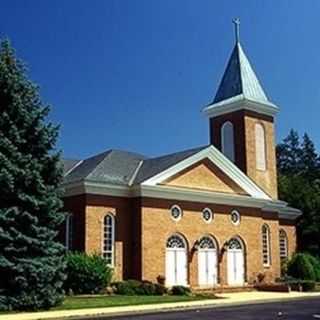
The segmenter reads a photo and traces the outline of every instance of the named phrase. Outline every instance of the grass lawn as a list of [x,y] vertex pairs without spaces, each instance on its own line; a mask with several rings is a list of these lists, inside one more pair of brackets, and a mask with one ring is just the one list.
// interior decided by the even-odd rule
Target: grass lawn
[[214,295],[204,295],[182,296],[131,296],[115,295],[113,296],[80,296],[66,297],[66,298],[61,306],[51,309],[52,310],[66,310],[88,308],[112,307],[115,306],[140,305],[145,304],[164,303],[175,302],[190,301],[194,301],[208,299],[214,299]]

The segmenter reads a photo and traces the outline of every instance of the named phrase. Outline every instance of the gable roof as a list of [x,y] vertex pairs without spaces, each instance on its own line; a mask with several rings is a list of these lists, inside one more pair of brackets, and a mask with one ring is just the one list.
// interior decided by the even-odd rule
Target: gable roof
[[248,194],[253,197],[262,199],[266,199],[270,200],[271,198],[257,185],[246,175],[232,162],[220,152],[217,148],[212,145],[204,147],[185,158],[168,167],[167,169],[159,171],[158,173],[140,183],[144,185],[154,186],[161,183],[165,181],[170,177],[174,176],[179,172],[192,165],[204,159],[209,159],[215,165],[225,174],[238,185]]
[[64,181],[65,184],[79,182],[93,182],[117,186],[117,185],[128,186],[137,185],[152,186],[160,183],[195,163],[204,159],[208,159],[214,163],[219,169],[251,196],[263,199],[270,199],[270,197],[264,192],[234,164],[228,159],[217,149],[214,146],[210,145],[191,149],[176,153],[153,158],[146,158],[145,156],[135,153],[117,150],[110,150],[84,160],[80,162],[66,174]]
[[171,154],[144,160],[132,184],[138,184],[156,175],[178,163],[183,160],[197,153],[202,150],[207,148],[209,146],[204,146],[195,148]]

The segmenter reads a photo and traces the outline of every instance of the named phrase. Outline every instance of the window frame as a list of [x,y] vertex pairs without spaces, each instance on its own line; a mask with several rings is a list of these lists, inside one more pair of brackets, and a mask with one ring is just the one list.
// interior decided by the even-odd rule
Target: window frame
[[[263,266],[266,267],[270,267],[271,265],[271,233],[270,228],[267,224],[263,224],[261,228],[262,247],[262,258]],[[265,228],[266,232],[264,234],[264,230]],[[264,235],[267,238],[265,239],[264,240]],[[265,246],[266,244],[266,248]]]
[[[230,215],[230,219],[233,225],[234,224],[236,226],[240,224],[241,220],[241,215],[239,211],[235,209],[231,211]],[[236,214],[238,218],[238,219],[235,223],[232,219],[232,215],[235,214]]]
[[[176,222],[182,219],[183,215],[183,211],[179,205],[174,204],[174,205],[171,206],[170,211],[170,215],[172,220]],[[179,217],[175,218],[172,213],[173,209],[178,209],[180,213]]]
[[[284,261],[282,260],[287,260],[289,256],[288,245],[288,237],[286,231],[284,229],[280,229],[279,232],[279,250],[280,262]],[[284,239],[285,241],[285,256],[282,255],[281,244],[281,240]]]
[[[207,207],[203,209],[201,213],[202,214],[202,218],[204,222],[209,224],[210,223],[214,220],[214,214],[212,210],[209,208]],[[204,217],[204,213],[205,211],[209,211],[210,213],[210,219],[208,220],[207,221]]]
[[[109,266],[113,267],[115,264],[115,217],[112,213],[108,213],[104,215],[102,221],[102,232],[101,251],[101,255],[106,261]],[[111,250],[105,250],[104,247],[105,242],[106,238],[105,236],[106,232],[105,233],[106,219],[108,217],[112,218],[111,219]],[[110,263],[108,262],[106,256],[105,258],[105,254],[109,254],[107,253],[111,253],[111,261]]]

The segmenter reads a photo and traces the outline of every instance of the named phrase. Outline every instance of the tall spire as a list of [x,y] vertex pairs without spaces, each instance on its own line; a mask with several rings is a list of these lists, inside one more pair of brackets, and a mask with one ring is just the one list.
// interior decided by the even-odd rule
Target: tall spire
[[214,101],[214,103],[222,101],[242,94],[246,98],[250,100],[262,102],[268,102],[267,97],[251,65],[240,44],[239,34],[240,18],[232,19],[235,27],[235,35],[236,43],[219,86]]
[[254,104],[256,106],[251,108],[254,109],[258,112],[262,112],[262,109],[273,114],[277,112],[278,108],[273,103],[269,101],[245,53],[240,43],[239,31],[240,23],[239,17],[232,20],[235,32],[235,44],[224,73],[215,96],[213,102],[203,110],[206,113],[219,112],[223,112],[223,110],[229,108],[230,103],[235,104],[233,103],[242,101],[243,109],[246,108],[246,103],[243,103],[243,101],[249,101],[251,106]]

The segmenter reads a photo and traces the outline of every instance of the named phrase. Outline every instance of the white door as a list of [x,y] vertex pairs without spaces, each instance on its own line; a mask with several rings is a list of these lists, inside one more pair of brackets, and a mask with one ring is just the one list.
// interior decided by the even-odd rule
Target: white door
[[198,258],[198,276],[199,286],[214,287],[217,283],[217,253],[215,245],[213,241],[210,237],[203,237],[200,241],[199,247]]
[[244,264],[244,254],[242,246],[238,239],[232,239],[230,241],[228,250],[227,255],[228,277],[228,284],[231,285],[236,286],[240,286],[244,284],[244,275],[245,271]]
[[186,246],[183,240],[180,236],[174,235],[168,239],[167,243],[166,256],[166,285],[169,286],[180,285],[187,286],[187,255]]

